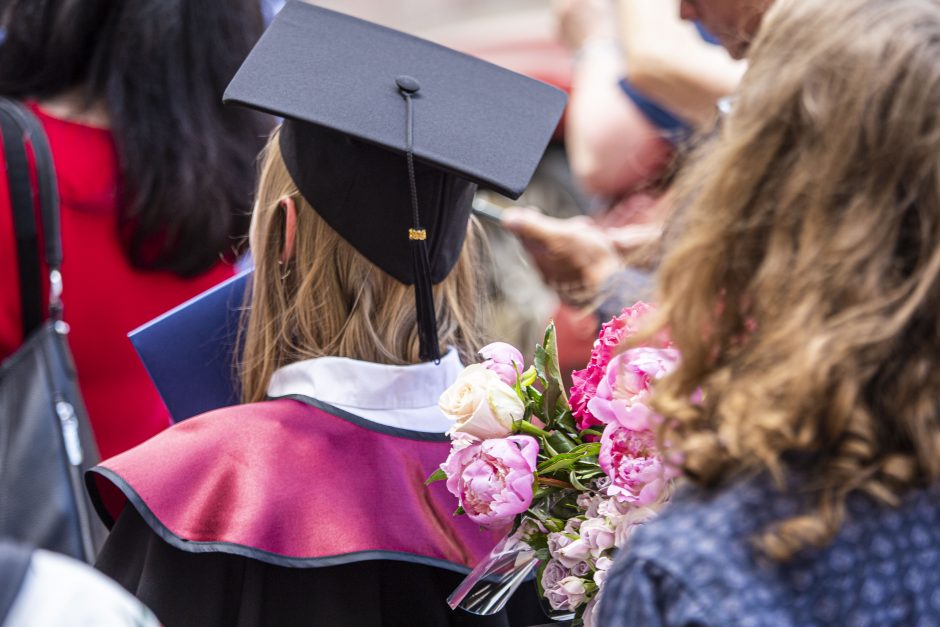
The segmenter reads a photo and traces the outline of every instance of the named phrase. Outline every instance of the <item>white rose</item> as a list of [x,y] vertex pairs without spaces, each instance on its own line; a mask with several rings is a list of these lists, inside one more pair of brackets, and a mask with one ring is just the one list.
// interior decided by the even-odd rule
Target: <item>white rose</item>
[[447,434],[458,432],[469,434],[482,440],[508,436],[512,431],[513,421],[522,419],[525,407],[513,388],[504,383],[497,374],[478,364],[466,367],[458,378],[440,397],[439,406],[442,412],[455,422]]

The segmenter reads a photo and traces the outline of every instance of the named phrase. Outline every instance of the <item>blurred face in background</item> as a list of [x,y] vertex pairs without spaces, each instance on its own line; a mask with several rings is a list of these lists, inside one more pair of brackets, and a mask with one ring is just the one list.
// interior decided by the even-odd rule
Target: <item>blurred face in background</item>
[[762,16],[774,0],[682,0],[680,12],[683,19],[698,22],[720,41],[732,57],[739,59],[746,56],[748,48],[760,26]]

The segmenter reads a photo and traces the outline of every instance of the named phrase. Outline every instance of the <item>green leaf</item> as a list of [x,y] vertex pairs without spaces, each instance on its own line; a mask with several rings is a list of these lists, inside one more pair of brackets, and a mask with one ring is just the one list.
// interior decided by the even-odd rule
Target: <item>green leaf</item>
[[605,474],[600,468],[595,470],[585,471],[576,471],[579,479],[582,483]]
[[462,506],[458,506],[456,510],[454,511],[453,516],[456,516],[465,514],[465,510]]
[[563,530],[566,522],[555,517],[549,517],[543,522],[548,530],[554,532],[559,532]]
[[574,487],[580,491],[585,492],[589,489],[579,481],[575,470],[572,470],[569,474],[569,478],[570,482]]
[[[557,424],[563,428],[567,432],[573,435],[578,433],[578,429],[574,418],[567,404],[567,400],[563,400],[563,407],[559,408],[559,414],[556,419]],[[558,404],[562,403],[561,398]]]
[[559,365],[556,333],[554,324],[550,323],[547,328],[542,345],[536,347],[534,363],[539,376],[544,383],[543,402],[543,410],[542,414],[548,426],[552,428],[570,407],[564,392],[564,386]]
[[559,431],[553,431],[547,438],[547,439],[553,448],[558,451],[564,453],[572,451],[578,444],[564,433]]
[[559,455],[547,461],[544,468],[540,467],[537,471],[539,475],[544,475],[561,470],[566,470],[575,464],[576,458],[564,459],[562,455]]
[[530,547],[531,547],[535,550],[544,549],[548,550],[548,540],[547,535],[539,532],[533,534],[531,538],[526,540]]
[[[568,452],[554,455],[537,467],[537,474],[543,474],[570,467],[581,458],[599,453],[599,444],[593,443],[588,443],[577,446]],[[550,442],[545,444],[550,446]]]
[[588,428],[590,429],[585,429],[579,432],[578,435],[579,438],[582,439],[588,435],[599,437],[603,436],[602,432],[592,428]]
[[537,369],[533,366],[530,366],[518,379],[518,383],[523,387],[527,387],[532,386],[536,379],[538,375]]
[[429,485],[435,482],[447,479],[447,476],[443,469],[438,468],[429,476],[425,482],[425,485]]

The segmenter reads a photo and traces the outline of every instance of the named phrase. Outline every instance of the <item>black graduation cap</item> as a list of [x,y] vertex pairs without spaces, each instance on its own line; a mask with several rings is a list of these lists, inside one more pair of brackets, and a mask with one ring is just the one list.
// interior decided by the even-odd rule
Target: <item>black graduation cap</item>
[[422,359],[439,358],[431,285],[443,281],[456,262],[463,245],[473,196],[478,184],[514,199],[524,191],[562,114],[567,96],[553,87],[439,45],[362,20],[296,0],[288,3],[269,26],[225,91],[224,102],[241,104],[285,118],[280,137],[280,147],[289,172],[300,191],[325,221],[365,257],[402,283],[415,286]]

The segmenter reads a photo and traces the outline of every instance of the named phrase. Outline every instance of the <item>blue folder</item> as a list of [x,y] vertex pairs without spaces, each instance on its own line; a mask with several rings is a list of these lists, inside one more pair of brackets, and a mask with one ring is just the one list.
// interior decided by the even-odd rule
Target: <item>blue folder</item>
[[246,291],[251,279],[252,271],[246,270],[127,334],[169,411],[174,423],[210,410],[239,403],[236,381],[235,357],[238,329]]

